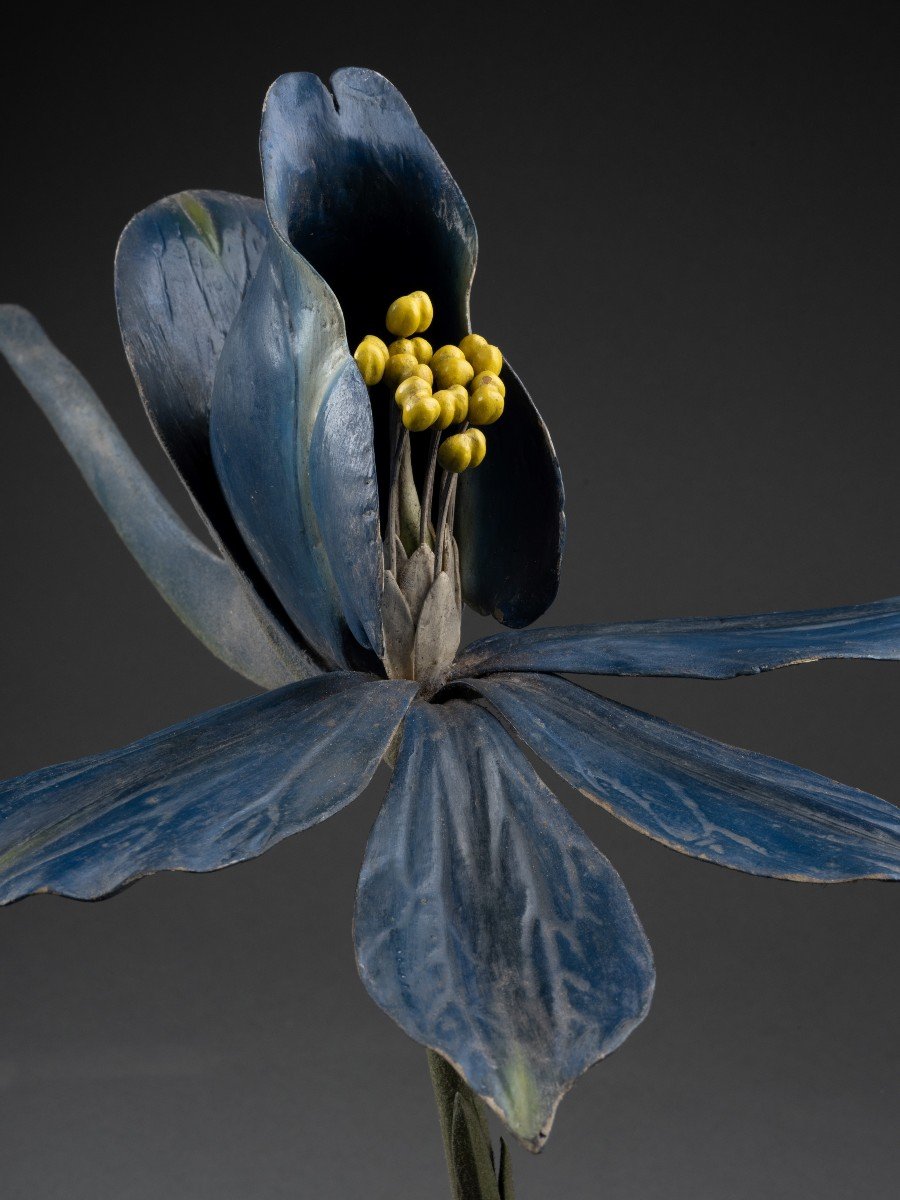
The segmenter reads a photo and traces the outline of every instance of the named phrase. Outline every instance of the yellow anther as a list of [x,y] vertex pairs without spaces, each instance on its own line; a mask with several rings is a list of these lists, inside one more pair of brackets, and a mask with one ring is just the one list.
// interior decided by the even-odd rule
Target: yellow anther
[[411,298],[418,301],[421,315],[416,332],[421,333],[428,329],[432,323],[434,314],[432,302],[427,293],[423,291],[416,291],[411,294]]
[[407,338],[416,333],[422,318],[421,307],[419,301],[411,296],[401,296],[390,305],[386,315],[386,328],[396,337]]
[[464,385],[456,384],[447,389],[455,398],[456,408],[454,418],[454,423],[461,423],[466,419],[468,411],[469,395]]
[[438,462],[443,469],[452,473],[461,473],[470,465],[472,458],[472,445],[466,433],[452,435],[441,443],[438,453]]
[[449,388],[454,385],[465,385],[472,379],[474,372],[472,367],[461,355],[458,359],[448,354],[439,359],[435,355],[430,364],[434,374],[434,378],[439,388],[444,389]]
[[417,336],[410,340],[411,351],[416,357],[421,364],[429,364],[433,356],[433,350],[431,344],[424,338]]
[[389,307],[386,317],[386,326],[390,333],[399,338],[409,338],[414,334],[424,332],[431,324],[433,317],[433,306],[426,292],[418,291],[408,295],[399,297]]
[[404,401],[402,415],[403,424],[410,432],[421,432],[432,426],[439,419],[441,411],[440,403],[429,393],[416,395]]
[[363,338],[363,342],[375,346],[382,354],[386,360],[389,356],[390,352],[386,344],[381,338],[373,334],[368,334]]
[[384,380],[390,387],[395,387],[404,379],[410,375],[416,373],[420,364],[413,354],[390,355],[384,370]]
[[440,361],[446,358],[463,359],[466,357],[458,346],[451,344],[447,344],[442,346],[433,354],[432,363]]
[[486,455],[487,445],[485,436],[479,428],[470,428],[463,434],[469,441],[471,452],[470,468],[478,467],[483,461]]
[[414,342],[407,338],[399,338],[391,343],[388,347],[389,355],[411,354],[419,359],[415,353]]
[[459,347],[465,357],[470,361],[472,355],[477,348],[487,346],[488,344],[487,339],[480,335],[472,333],[464,337],[459,344]]
[[434,399],[440,404],[440,415],[436,423],[437,429],[444,430],[457,421],[456,413],[457,409],[457,398],[453,390],[444,390],[434,392]]
[[364,339],[357,348],[354,354],[354,358],[366,385],[370,387],[379,383],[384,375],[387,358],[374,343]]
[[498,347],[486,344],[475,347],[471,354],[467,356],[476,374],[486,371],[499,375],[503,365],[503,357]]
[[491,386],[496,388],[504,398],[506,394],[506,387],[499,376],[489,371],[483,371],[475,375],[469,386],[471,393],[483,386]]
[[414,396],[431,395],[431,384],[415,373],[404,378],[395,390],[394,397],[397,404],[402,407],[406,400]]
[[502,414],[504,407],[504,398],[497,388],[487,385],[479,388],[469,396],[468,419],[474,425],[488,425],[496,421]]

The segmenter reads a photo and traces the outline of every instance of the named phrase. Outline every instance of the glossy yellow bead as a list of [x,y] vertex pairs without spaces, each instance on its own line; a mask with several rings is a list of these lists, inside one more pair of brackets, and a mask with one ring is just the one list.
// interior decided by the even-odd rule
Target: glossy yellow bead
[[473,392],[482,386],[491,386],[496,388],[504,398],[506,394],[506,387],[499,376],[489,371],[483,371],[475,375],[469,386],[471,392]]
[[445,344],[435,351],[431,361],[432,363],[441,361],[446,358],[460,359],[461,360],[465,358],[464,354],[458,346],[451,344]]
[[434,393],[434,398],[440,405],[440,415],[436,423],[437,429],[444,430],[456,421],[457,399],[452,390],[440,390]]
[[411,352],[414,353],[419,362],[423,364],[429,364],[433,356],[433,350],[431,345],[424,337],[416,336],[410,342]]
[[483,386],[472,393],[469,398],[468,419],[474,425],[489,425],[496,421],[502,414],[504,407],[504,398],[496,388],[489,386]]
[[366,385],[370,387],[379,383],[384,375],[386,359],[377,346],[365,340],[356,348],[354,358]]
[[472,367],[463,357],[457,358],[446,356],[438,360],[433,358],[430,365],[439,388],[445,389],[455,385],[466,385],[472,378],[474,373]]
[[405,378],[397,387],[394,393],[395,402],[401,407],[405,401],[414,396],[431,395],[431,383],[414,374]]
[[486,371],[499,375],[503,365],[503,357],[498,347],[488,344],[476,347],[468,358],[476,375]]
[[416,291],[411,294],[411,298],[419,303],[420,317],[419,323],[415,332],[421,333],[428,329],[432,323],[434,314],[432,302],[427,293],[423,291]]
[[464,337],[459,344],[459,347],[465,357],[471,361],[471,356],[477,348],[487,346],[488,342],[483,336],[473,333]]
[[472,458],[472,446],[466,434],[456,434],[446,439],[441,443],[438,453],[438,463],[445,470],[452,473],[461,473],[470,465]]
[[412,296],[401,296],[392,303],[387,311],[385,323],[388,331],[396,337],[407,338],[418,332],[422,318],[422,307],[419,300]]
[[403,379],[416,372],[420,364],[413,354],[390,355],[384,370],[384,380],[390,387],[396,387]]
[[415,350],[413,341],[407,338],[399,338],[392,342],[388,347],[389,355],[410,354],[418,358],[415,354]]
[[368,334],[363,338],[363,342],[374,346],[379,349],[385,359],[389,357],[390,352],[384,341],[376,335],[372,334]]
[[429,428],[438,420],[441,411],[440,406],[436,399],[430,393],[414,396],[403,403],[402,419],[404,425],[410,432],[420,432]]
[[468,411],[469,395],[464,385],[456,384],[447,389],[455,397],[456,408],[454,418],[454,423],[461,423],[466,419]]
[[465,432],[464,436],[469,440],[471,451],[471,456],[470,467],[474,468],[480,465],[486,456],[487,444],[485,436],[479,428],[471,428]]

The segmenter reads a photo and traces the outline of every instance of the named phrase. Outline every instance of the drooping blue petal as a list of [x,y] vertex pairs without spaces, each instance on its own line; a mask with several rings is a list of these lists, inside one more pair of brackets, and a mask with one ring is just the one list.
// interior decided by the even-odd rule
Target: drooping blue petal
[[[260,144],[266,201],[272,223],[326,279],[342,308],[352,346],[367,333],[381,332],[387,307],[397,296],[421,289],[431,296],[436,317],[426,336],[435,345],[459,341],[469,330],[469,295],[477,254],[475,225],[460,190],[399,92],[385,78],[370,70],[347,68],[332,75],[329,89],[314,74],[300,73],[281,76],[267,93]],[[511,370],[506,369],[507,395],[503,419],[490,430],[488,459],[461,484],[458,514],[464,595],[472,606],[512,625],[526,624],[544,612],[556,593],[563,541],[562,488],[558,464],[547,430],[525,389]]]
[[256,562],[308,643],[333,666],[355,665],[353,639],[380,654],[383,646],[380,607],[382,563],[371,411],[367,390],[347,348],[342,316],[330,290],[302,257],[279,238],[273,237],[222,350],[213,393],[211,423],[213,460],[231,509]]
[[496,635],[471,643],[461,655],[454,672],[457,677],[504,671],[564,672],[627,676],[669,676],[720,679],[757,673],[784,666],[831,658],[900,660],[900,596],[882,601],[827,609],[717,618],[686,618],[542,628],[521,633]]
[[410,1036],[445,1056],[531,1150],[539,1149],[547,1137],[559,1099],[585,1069],[617,1047],[647,1012],[654,980],[650,948],[619,877],[543,784],[497,721],[476,705],[453,700],[445,705],[415,704],[408,713],[393,783],[371,835],[360,879],[355,918],[356,951],[362,979],[374,999]]
[[900,810],[893,804],[788,763],[729,746],[596,695],[558,677],[535,674],[510,674],[469,681],[509,723],[518,735],[563,778],[631,826],[683,853],[753,874],[805,881],[836,882],[862,878],[900,879]]
[[209,551],[184,525],[135,458],[93,390],[72,364],[52,345],[33,316],[17,306],[4,305],[0,307],[0,350],[45,414],[126,545],[162,596],[189,628],[222,661],[259,685],[272,688],[315,673],[319,669],[283,630],[230,564]]
[[209,712],[115,751],[34,772],[0,785],[0,903],[7,903],[34,892],[47,891],[79,899],[99,898],[144,875],[164,869],[207,871],[258,856],[280,840],[330,816],[360,793],[372,776],[416,689],[405,681],[382,681],[348,673],[331,673]]

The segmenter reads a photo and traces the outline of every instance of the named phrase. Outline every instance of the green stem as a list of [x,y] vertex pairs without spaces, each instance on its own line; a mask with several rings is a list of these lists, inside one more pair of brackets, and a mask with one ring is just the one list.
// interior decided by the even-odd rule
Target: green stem
[[511,1166],[506,1145],[501,1138],[500,1173],[498,1178],[484,1104],[472,1091],[451,1065],[439,1055],[429,1049],[428,1062],[435,1096],[453,1200],[514,1200]]

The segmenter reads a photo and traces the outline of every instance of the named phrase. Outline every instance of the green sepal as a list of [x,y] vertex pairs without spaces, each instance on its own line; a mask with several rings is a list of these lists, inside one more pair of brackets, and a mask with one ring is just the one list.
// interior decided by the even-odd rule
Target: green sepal
[[508,1147],[505,1141],[501,1136],[500,1143],[499,1190],[500,1200],[515,1200],[514,1186],[512,1172],[512,1163]]
[[485,1136],[485,1128],[475,1103],[472,1098],[458,1090],[454,1100],[451,1130],[451,1143],[459,1200],[500,1200],[497,1180],[494,1173],[493,1159],[489,1138]]

